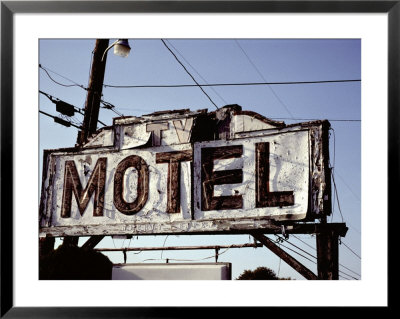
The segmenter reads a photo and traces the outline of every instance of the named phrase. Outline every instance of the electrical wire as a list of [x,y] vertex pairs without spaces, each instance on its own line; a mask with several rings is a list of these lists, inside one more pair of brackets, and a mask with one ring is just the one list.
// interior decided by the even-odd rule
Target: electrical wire
[[[235,39],[235,42],[242,52],[261,78],[265,81],[263,82],[268,82],[263,75],[256,66],[250,58],[246,52],[240,44],[238,40]],[[294,117],[287,106],[280,98],[274,90],[268,84],[268,87],[280,104],[284,107],[287,112],[292,118]]]
[[[219,256],[227,252],[230,248],[231,247],[227,247],[224,251],[218,253],[204,258],[196,259],[180,259],[166,258],[168,259],[167,260],[180,261],[192,262],[193,261],[199,261],[214,258],[217,256]],[[166,260],[166,259],[144,259],[146,260],[142,260],[142,262],[147,261],[165,260]],[[244,243],[243,245],[245,245]],[[242,248],[241,246],[240,248]]]
[[[335,130],[331,127],[328,129],[333,132],[333,167],[330,163],[331,173],[333,176],[334,174],[335,165],[336,159],[336,139]],[[331,223],[333,219],[333,214],[335,210],[335,206],[336,196],[334,191],[333,196],[332,210]]]
[[336,185],[334,176],[331,171],[332,180],[334,185],[334,190],[336,194],[336,198],[338,206],[339,211],[341,216],[342,222],[344,222],[343,215],[341,210],[339,198]]
[[115,110],[115,106],[112,104],[103,100],[99,100],[101,101],[99,102],[103,104],[103,108],[108,109],[112,111],[121,117],[123,117],[125,116],[121,113]]
[[295,247],[301,251],[314,258],[317,259],[317,257],[315,257],[315,256],[300,248],[286,239],[283,238],[277,235],[276,235],[281,241],[283,240],[290,244],[291,245]]
[[342,244],[356,256],[361,260],[361,257],[356,253],[342,241],[341,240],[341,244]]
[[345,185],[350,191],[359,202],[361,202],[361,199],[359,197],[353,190],[346,182],[342,176],[337,172],[336,173],[336,174],[342,181]]
[[[40,64],[39,63],[39,68],[40,68],[45,71],[45,72],[50,79],[51,80],[55,83],[61,86],[68,87],[73,87],[75,86],[80,87],[83,89],[88,90],[83,85],[79,84],[72,80],[64,76],[59,74],[56,72],[44,67]],[[73,83],[75,83],[70,85],[61,83],[57,81],[52,78],[48,71],[49,71]]]
[[[314,261],[303,255],[288,247],[284,245],[281,246],[297,254],[306,259],[315,264],[316,264],[318,263]],[[359,279],[352,276],[340,270],[339,269],[339,273],[345,274],[346,275],[356,280],[360,280]],[[317,257],[312,256],[315,258]]]
[[[54,116],[50,114],[43,111],[39,110],[39,113],[43,114],[54,119],[55,121],[60,120],[67,123],[64,123],[69,125],[67,126],[72,126],[78,129],[80,129],[82,128],[78,126],[71,122],[56,116]],[[65,126],[65,125],[58,122],[55,123],[57,123]]]
[[175,58],[179,64],[183,67],[186,72],[207,97],[210,101],[216,108],[217,109],[219,109],[217,105],[215,103],[210,97],[203,89],[191,74],[183,64],[177,57],[174,52],[170,49],[163,39],[161,39],[161,40],[164,45]]
[[[317,84],[347,83],[354,82],[361,82],[361,79],[346,79],[344,80],[327,80],[305,81],[292,81],[270,82],[255,82],[233,83],[212,83],[200,84],[194,80],[197,84],[175,84],[167,85],[169,84],[145,85],[119,85],[103,84],[104,87],[115,88],[173,88],[196,87],[203,87],[226,86],[246,86],[269,85],[294,85]],[[67,85],[60,83],[56,82],[57,84],[65,86],[77,86],[82,88],[88,90],[86,87],[56,72],[44,67],[39,64],[39,67],[45,71],[49,71],[75,84],[73,85]],[[190,66],[195,70],[197,74],[201,77],[201,75],[197,72],[193,66]],[[170,52],[175,56],[176,56],[171,50]],[[186,68],[181,64],[185,69],[188,72]],[[360,120],[353,120],[356,121],[362,121]]]
[[[51,101],[56,104],[57,102],[61,101],[60,99],[56,98],[51,95],[40,90],[39,89],[39,93],[40,93],[46,96]],[[85,115],[84,114],[83,110],[74,106],[73,106],[75,111],[81,114],[81,115]],[[108,126],[106,124],[99,120],[97,121],[104,126]],[[82,123],[75,118],[74,118],[77,124],[78,122],[81,126]]]
[[339,273],[341,273],[347,276],[348,276],[353,279],[358,280],[360,279],[358,278],[357,278],[347,273],[340,270],[339,269]]
[[[185,62],[187,64],[192,68],[203,81],[207,84],[209,83],[204,79],[204,78],[185,58],[179,50],[168,40],[165,41],[173,48],[175,52],[177,52],[180,56]],[[211,89],[225,104],[229,104],[228,103],[211,85]]]
[[[317,248],[313,247],[299,238],[293,234],[290,235],[292,236],[298,240],[312,249],[316,251],[316,249]],[[350,271],[356,275],[360,277],[361,277],[361,275],[347,267],[340,263],[339,262],[339,266],[340,266]],[[314,258],[316,258],[315,256]]]
[[[57,104],[55,103],[62,101],[60,102],[65,102],[51,95],[40,90],[39,89],[39,93],[40,93],[46,96],[52,103]],[[81,115],[85,115],[84,114],[83,110],[79,108],[72,105],[75,111],[81,114]]]
[[[167,239],[169,235],[168,234],[165,238],[164,243],[163,241],[163,246],[161,247],[165,247],[165,244]],[[162,257],[164,250],[162,250],[161,253],[160,257],[162,260]]]
[[[301,118],[289,118],[275,117],[270,119],[277,120],[289,120],[306,121],[320,121],[320,119]],[[346,122],[361,122],[361,120],[355,119],[326,119],[331,122],[337,121]]]
[[204,87],[227,86],[246,86],[269,85],[294,85],[317,84],[341,83],[356,82],[362,82],[358,79],[352,79],[350,80],[331,80],[309,81],[298,81],[276,82],[254,82],[232,83],[223,83],[201,84],[172,84],[168,85],[168,84],[162,85],[164,84],[150,85],[118,85],[104,84],[103,87],[116,88],[174,88],[197,87]]
[[[277,274],[278,278],[280,273],[281,262],[282,258],[280,257],[279,256],[279,261]],[[279,249],[280,247],[280,243],[278,243]]]
[[[281,246],[297,254],[311,262],[315,264],[318,264],[313,260],[312,260],[309,258],[294,250],[289,247],[285,246],[286,245],[281,244]],[[312,256],[312,257],[316,258],[313,256]]]
[[299,238],[293,234],[290,235],[292,236],[306,245],[312,249],[317,250],[315,249],[317,248],[313,247]]
[[40,93],[46,96],[51,102],[56,103],[58,99],[54,99],[52,95],[51,97],[51,95],[40,90],[39,89],[39,93]]
[[339,263],[339,267],[340,266],[350,271],[356,275],[360,277],[361,277],[361,275],[354,271],[343,265]]
[[[333,180],[335,188],[335,190],[333,194],[333,205],[332,212],[336,211],[335,210],[335,201],[337,200],[340,212],[342,216],[342,214],[340,209],[339,200],[337,196],[337,192],[336,185],[334,179],[334,178],[335,173],[340,177],[342,181],[348,188],[354,196],[359,202],[361,201],[360,199],[351,188],[340,175],[336,172],[335,163],[335,155],[336,151],[335,142],[336,138],[335,137],[335,131],[331,128],[334,134],[334,166],[330,165],[331,167],[332,180]],[[347,222],[348,225],[358,233],[361,234],[361,232],[355,227],[349,223]],[[331,222],[333,219],[333,213],[332,215]],[[343,215],[342,217],[342,223],[343,221]]]

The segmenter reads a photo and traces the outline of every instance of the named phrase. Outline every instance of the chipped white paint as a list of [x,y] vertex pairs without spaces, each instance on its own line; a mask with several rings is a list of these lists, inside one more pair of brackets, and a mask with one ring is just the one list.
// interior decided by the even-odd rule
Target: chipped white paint
[[[171,147],[152,148],[148,150],[124,150],[117,153],[107,153],[95,151],[82,154],[76,154],[52,153],[50,160],[47,175],[52,177],[52,186],[46,196],[45,200],[48,204],[45,215],[50,217],[48,221],[42,220],[42,226],[49,224],[53,226],[99,225],[134,223],[161,222],[190,219],[191,189],[190,162],[181,162],[181,176],[180,185],[181,191],[180,214],[166,214],[167,198],[166,194],[167,188],[167,164],[157,164],[155,158],[155,154],[160,153],[186,150],[191,148],[191,144],[182,144]],[[140,156],[147,164],[149,168],[149,195],[145,206],[136,214],[130,216],[119,213],[114,204],[114,178],[116,167],[122,160],[131,155]],[[103,216],[93,216],[94,195],[90,200],[83,214],[79,212],[75,196],[72,197],[71,218],[61,218],[61,206],[64,188],[64,179],[65,161],[73,160],[77,169],[82,187],[85,188],[99,158],[107,158],[105,189],[105,195]],[[131,168],[125,172],[123,197],[128,202],[135,201],[138,180],[136,170]],[[50,182],[46,181],[45,186]]]
[[112,128],[105,128],[107,129],[102,129],[99,133],[90,139],[89,140],[84,146],[85,148],[90,147],[102,147],[113,146],[114,144],[114,133]]
[[146,124],[135,124],[137,125],[120,126],[116,126],[116,130],[119,134],[118,133],[119,141],[119,149],[123,150],[138,147],[143,145],[147,143],[151,136],[151,132],[146,132]]
[[[278,135],[274,134],[261,137],[230,140],[231,141],[213,141],[194,144],[194,180],[201,180],[201,148],[220,148],[232,145],[243,145],[243,153],[242,158],[226,160],[215,160],[214,171],[235,169],[240,168],[243,173],[243,183],[218,185],[214,185],[214,196],[223,196],[242,195],[243,201],[243,208],[239,209],[203,211],[201,205],[201,183],[194,183],[194,213],[195,219],[241,218],[246,217],[267,217],[277,219],[289,219],[293,220],[302,219],[306,216],[308,209],[309,175],[309,140],[308,131],[290,132]],[[255,143],[270,142],[270,192],[285,191],[294,191],[294,206],[256,208],[255,203],[255,173]]]
[[[46,151],[40,210],[40,232],[54,236],[68,236],[189,233],[205,233],[241,231],[270,228],[272,220],[300,220],[310,216],[314,217],[330,210],[326,205],[327,174],[323,148],[321,123],[286,126],[250,113],[231,113],[231,117],[225,117],[222,131],[217,127],[215,133],[207,136],[218,136],[218,132],[225,131],[230,140],[201,140],[201,136],[213,129],[209,121],[198,126],[197,117],[206,115],[204,110],[194,112],[157,114],[140,117],[121,118],[114,120],[114,127],[102,129],[81,149]],[[239,183],[214,184],[211,195],[216,198],[223,196],[229,197],[241,195],[241,207],[233,209],[203,210],[202,205],[202,185],[201,175],[202,165],[201,150],[205,148],[223,149],[230,146],[241,146],[242,152],[239,157],[213,160],[212,172],[222,173],[227,170],[239,170],[243,177]],[[114,179],[118,165],[132,155],[139,156],[147,165],[149,174],[148,197],[143,207],[130,215],[119,212],[114,203]],[[71,216],[61,217],[61,211],[65,181],[64,171],[66,161],[74,161],[82,188],[86,187],[100,158],[106,158],[104,204],[102,216],[93,216],[95,197],[93,193],[83,213],[79,212],[77,200],[72,193]],[[269,192],[293,192],[294,203],[289,205],[261,207],[256,205],[256,143],[269,143]],[[157,164],[157,154],[188,151],[193,154],[192,160],[179,161],[180,178],[179,207],[178,212],[167,213],[168,190],[172,187],[167,175],[175,159],[160,159]],[[130,166],[124,173],[122,200],[128,203],[133,203],[138,196],[138,171]],[[193,136],[199,140],[194,141]]]
[[234,116],[234,127],[235,133],[250,131],[255,131],[268,129],[272,129],[276,128],[275,126],[271,125],[249,115],[238,115]]

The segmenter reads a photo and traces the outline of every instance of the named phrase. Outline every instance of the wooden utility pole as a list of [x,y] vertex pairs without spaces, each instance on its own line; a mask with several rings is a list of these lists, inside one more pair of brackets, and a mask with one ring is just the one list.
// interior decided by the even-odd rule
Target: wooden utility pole
[[82,146],[87,141],[90,136],[96,132],[97,128],[98,119],[104,78],[107,54],[104,54],[109,45],[109,39],[97,39],[93,53],[93,57],[86,101],[82,129],[78,134],[77,143]]
[[328,228],[318,233],[316,237],[317,255],[317,259],[318,279],[323,280],[339,280],[339,246],[338,248],[339,234],[333,229]]
[[[88,85],[88,89],[84,113],[84,117],[81,131],[78,132],[77,143],[81,147],[87,141],[89,137],[97,131],[97,126],[104,79],[107,54],[105,54],[109,44],[109,39],[97,39],[95,45],[93,52],[93,56],[90,76]],[[63,245],[78,246],[79,237],[64,237]]]
[[[251,235],[269,249],[281,258],[290,266],[293,268],[307,279],[316,280],[339,280],[339,237],[344,237],[346,234],[348,229],[345,223],[327,223],[326,220],[321,220],[321,223],[315,224],[300,224],[291,226],[291,228],[287,230],[288,234],[316,234],[317,254],[317,269],[318,275],[315,275],[314,273],[288,254],[260,232],[251,232]],[[271,231],[270,234],[277,234],[277,231]]]

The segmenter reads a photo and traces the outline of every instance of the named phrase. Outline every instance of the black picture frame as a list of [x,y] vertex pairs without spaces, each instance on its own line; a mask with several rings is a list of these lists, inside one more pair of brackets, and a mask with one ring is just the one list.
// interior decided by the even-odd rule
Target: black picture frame
[[[117,13],[136,12],[185,13],[198,12],[209,13],[238,12],[255,13],[259,12],[284,13],[388,13],[388,19],[388,134],[388,218],[393,220],[395,194],[399,176],[399,127],[397,122],[399,118],[400,92],[400,1],[365,0],[345,1],[279,1],[264,1],[259,1],[1,1],[1,194],[1,209],[0,213],[1,223],[0,239],[1,263],[1,309],[0,317],[13,318],[168,318],[188,317],[187,309],[179,307],[82,307],[40,307],[34,308],[14,307],[13,298],[13,213],[13,179],[13,112],[13,21],[15,13]],[[203,309],[189,310],[197,315],[205,314],[227,316],[238,313],[237,309]],[[297,315],[309,315],[308,309],[291,307],[291,311],[295,310]],[[329,310],[332,315],[339,314],[339,308]],[[388,229],[388,248],[392,241]],[[255,307],[251,311],[266,311]],[[248,308],[245,316],[249,315]],[[390,308],[390,297],[388,302]]]

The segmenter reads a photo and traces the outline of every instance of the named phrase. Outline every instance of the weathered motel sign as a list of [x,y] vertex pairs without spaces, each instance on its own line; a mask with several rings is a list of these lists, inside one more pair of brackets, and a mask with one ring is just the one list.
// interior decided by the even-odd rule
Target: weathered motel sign
[[268,227],[273,222],[285,222],[308,221],[330,214],[330,180],[328,142],[329,121],[318,121],[288,125],[268,119],[256,113],[242,110],[240,106],[232,105],[220,109],[214,112],[181,110],[155,113],[139,117],[115,118],[112,127],[103,128],[83,147],[45,151],[40,209],[40,236],[66,236],[142,234],[241,232]]

